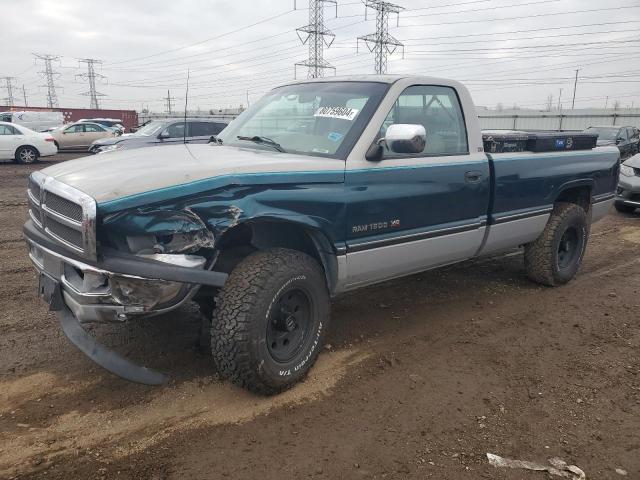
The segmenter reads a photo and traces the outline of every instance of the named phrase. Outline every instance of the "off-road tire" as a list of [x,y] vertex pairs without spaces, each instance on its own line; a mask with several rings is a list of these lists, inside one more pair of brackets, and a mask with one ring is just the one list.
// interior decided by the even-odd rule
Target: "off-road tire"
[[[574,277],[580,267],[589,236],[589,218],[584,209],[578,205],[571,203],[557,203],[554,208],[543,232],[535,241],[525,245],[524,259],[526,271],[530,279],[538,283],[550,286],[556,286],[567,283]],[[560,256],[561,242],[565,233],[570,231],[575,232],[576,240],[575,250],[567,265],[560,267]]]
[[39,155],[38,151],[34,148],[30,146],[22,146],[17,149],[15,155],[15,162],[21,164],[31,164],[37,162]]
[[[323,271],[315,260],[302,252],[285,249],[270,249],[250,254],[237,265],[216,298],[216,307],[213,313],[211,332],[211,345],[212,353],[220,374],[234,383],[255,393],[267,395],[279,393],[303,379],[316,360],[322,345],[329,318],[329,297]],[[294,349],[291,360],[276,361],[277,342],[271,342],[268,338],[272,333],[277,320],[270,320],[283,308],[284,296],[291,300],[290,291],[303,296],[308,295],[308,307],[300,310],[309,313],[305,325],[294,335],[302,335],[303,340],[299,340],[299,351]],[[289,321],[293,315],[288,315],[285,321]],[[298,327],[293,327],[286,335]]]
[[619,203],[615,203],[614,206],[616,210],[620,213],[629,214],[633,213],[636,209],[636,207]]

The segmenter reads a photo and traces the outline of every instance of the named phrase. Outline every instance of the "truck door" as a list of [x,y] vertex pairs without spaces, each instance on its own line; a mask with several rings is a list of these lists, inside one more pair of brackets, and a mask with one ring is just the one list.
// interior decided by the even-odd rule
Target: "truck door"
[[465,120],[457,93],[453,88],[433,85],[414,85],[407,88],[399,95],[380,128],[379,138],[383,137],[390,124],[422,124],[427,132],[426,148],[420,154],[397,154],[385,148],[383,160],[376,162],[368,161],[364,158],[348,159],[346,172],[347,206],[347,288],[354,287],[423,270],[472,257],[479,249],[483,239],[490,197],[490,175],[488,159],[477,144],[470,150]]

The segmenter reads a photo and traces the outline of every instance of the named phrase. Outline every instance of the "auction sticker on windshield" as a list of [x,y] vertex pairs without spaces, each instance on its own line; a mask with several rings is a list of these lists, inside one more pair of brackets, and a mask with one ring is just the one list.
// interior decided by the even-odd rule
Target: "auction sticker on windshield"
[[326,107],[321,107],[314,113],[314,117],[324,117],[329,118],[342,119],[352,121],[357,115],[360,110],[352,108],[346,107],[336,107],[324,106]]

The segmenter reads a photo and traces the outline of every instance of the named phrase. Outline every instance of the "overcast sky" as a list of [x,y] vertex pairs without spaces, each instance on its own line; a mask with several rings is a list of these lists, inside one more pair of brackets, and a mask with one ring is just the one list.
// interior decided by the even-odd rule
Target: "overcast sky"
[[[104,61],[96,71],[105,77],[97,83],[102,107],[163,110],[168,89],[176,102],[174,108],[183,109],[187,70],[191,71],[190,108],[236,107],[258,98],[267,90],[294,77],[294,62],[306,60],[308,48],[299,41],[295,29],[308,23],[308,2],[297,0],[297,11],[292,0],[184,0],[171,2],[112,0],[100,3],[77,0],[0,0],[3,9],[0,18],[0,75],[16,76],[14,94],[22,102],[23,84],[29,106],[46,106],[46,89],[39,73],[44,65],[34,62],[33,52],[55,54],[62,58],[54,64],[60,107],[89,107],[89,98],[80,94],[88,90],[87,82],[76,75],[87,71],[76,59],[90,57]],[[555,108],[562,88],[562,107],[570,109],[575,69],[580,68],[575,107],[603,107],[618,102],[621,107],[640,106],[640,0],[399,0],[395,3],[405,8],[397,25],[395,15],[390,22],[389,33],[406,46],[389,56],[388,73],[422,74],[452,78],[468,84],[477,105],[544,109],[551,94]],[[325,59],[336,67],[337,74],[374,73],[374,56],[357,37],[375,32],[375,12],[370,11],[365,20],[365,7],[359,0],[338,0],[338,17],[333,6],[325,7],[325,26],[335,33],[335,43],[325,50]],[[0,80],[0,100],[7,96],[5,82]],[[297,78],[306,77],[307,69],[298,67]]]

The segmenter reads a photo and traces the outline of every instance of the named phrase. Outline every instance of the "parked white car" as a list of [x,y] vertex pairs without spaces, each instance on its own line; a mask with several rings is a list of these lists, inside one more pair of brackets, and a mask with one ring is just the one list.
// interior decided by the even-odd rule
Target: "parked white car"
[[55,155],[58,150],[53,137],[48,133],[39,133],[23,126],[7,122],[0,122],[0,160],[12,160],[18,163],[27,164],[34,163],[40,157]]
[[42,132],[48,129],[62,125],[64,122],[64,117],[62,112],[20,111],[9,111],[5,112],[0,112],[0,121],[21,125],[37,132]]

